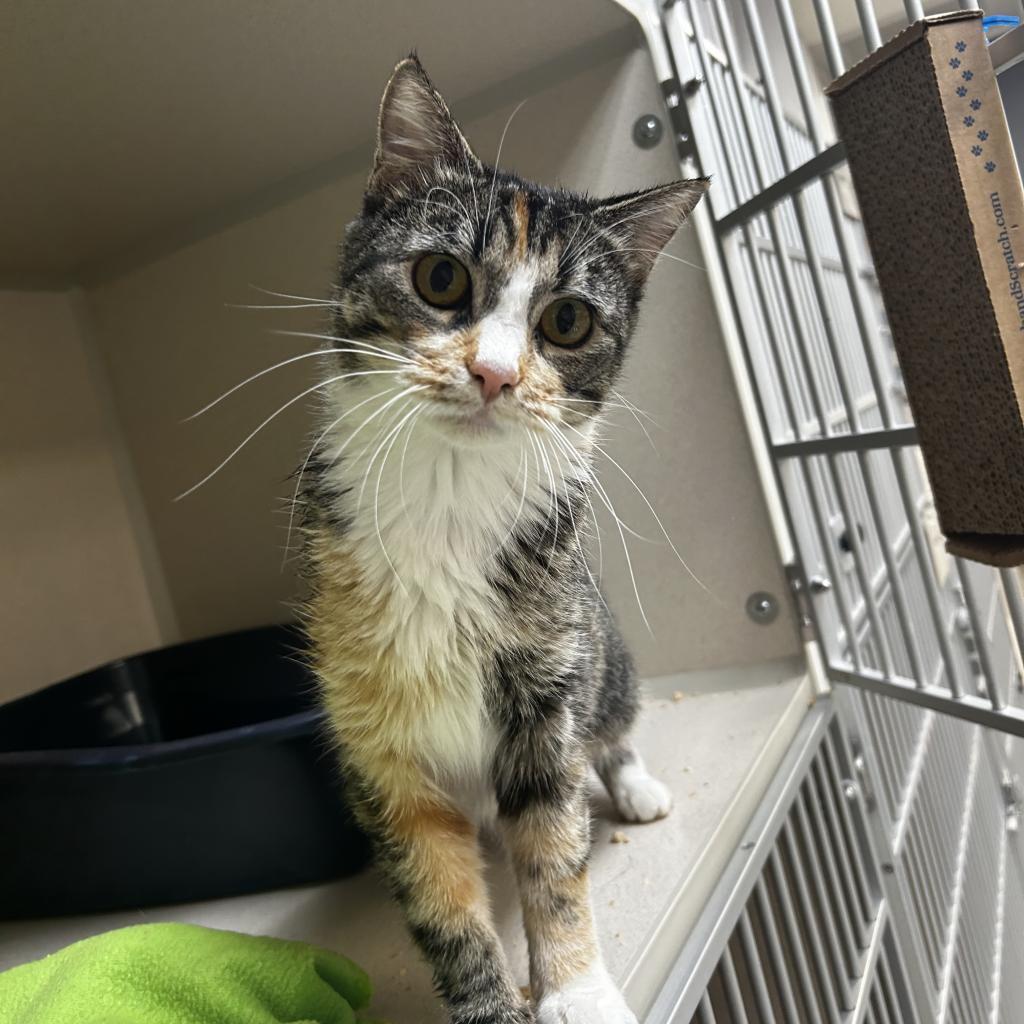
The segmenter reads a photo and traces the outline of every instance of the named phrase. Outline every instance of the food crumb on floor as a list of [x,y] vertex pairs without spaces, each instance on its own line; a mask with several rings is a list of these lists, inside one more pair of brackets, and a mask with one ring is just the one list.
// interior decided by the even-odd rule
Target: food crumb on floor
[[685,694],[681,691],[675,691],[672,695],[672,700],[677,703],[685,699]]
[[611,834],[610,841],[613,844],[628,844],[630,840],[627,834],[622,831],[616,831]]

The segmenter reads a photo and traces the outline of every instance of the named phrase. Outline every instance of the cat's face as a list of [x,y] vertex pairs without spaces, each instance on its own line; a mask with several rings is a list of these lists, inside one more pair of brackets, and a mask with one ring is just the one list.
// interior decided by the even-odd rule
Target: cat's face
[[656,257],[706,189],[707,180],[683,181],[619,198],[596,200],[563,190],[540,187],[483,165],[472,151],[415,57],[397,66],[382,100],[377,151],[361,217],[350,226],[343,242],[335,296],[334,335],[394,354],[391,361],[370,354],[341,354],[342,372],[393,371],[346,378],[344,390],[408,391],[429,424],[455,443],[485,444],[546,422],[579,427],[599,413],[619,374],[648,273]]

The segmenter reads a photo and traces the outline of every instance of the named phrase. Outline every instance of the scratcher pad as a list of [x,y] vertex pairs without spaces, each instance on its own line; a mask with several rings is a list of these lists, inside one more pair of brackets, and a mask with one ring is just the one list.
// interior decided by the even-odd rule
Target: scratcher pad
[[1024,555],[1024,268],[1024,196],[979,12],[964,12],[917,21],[827,88],[843,140],[943,531],[958,554],[994,564],[1020,564]]

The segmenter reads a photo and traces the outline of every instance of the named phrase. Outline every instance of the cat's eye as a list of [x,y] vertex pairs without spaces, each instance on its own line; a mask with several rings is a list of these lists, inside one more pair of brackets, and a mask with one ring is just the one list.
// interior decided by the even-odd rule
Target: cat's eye
[[575,347],[584,343],[590,335],[593,324],[593,315],[589,306],[581,300],[574,298],[560,298],[549,304],[542,314],[540,321],[540,329],[545,338],[553,344],[564,347]]
[[433,306],[444,309],[450,309],[462,304],[469,295],[470,281],[468,271],[457,259],[444,254],[427,254],[419,259],[413,269],[413,281],[416,291],[424,301]]

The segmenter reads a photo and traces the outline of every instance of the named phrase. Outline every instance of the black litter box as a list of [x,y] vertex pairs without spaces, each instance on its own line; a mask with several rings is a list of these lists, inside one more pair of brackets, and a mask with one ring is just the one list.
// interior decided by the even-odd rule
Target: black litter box
[[357,871],[368,860],[368,846],[342,804],[337,767],[326,740],[310,674],[295,656],[301,640],[290,627],[269,627],[188,643],[117,661],[0,707],[0,919],[94,912],[225,896],[329,879]]

